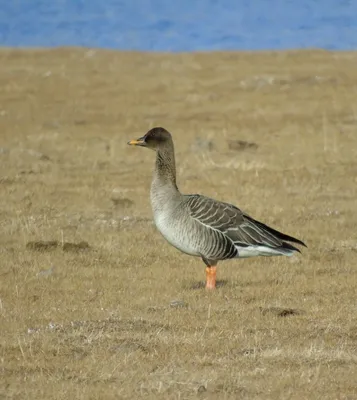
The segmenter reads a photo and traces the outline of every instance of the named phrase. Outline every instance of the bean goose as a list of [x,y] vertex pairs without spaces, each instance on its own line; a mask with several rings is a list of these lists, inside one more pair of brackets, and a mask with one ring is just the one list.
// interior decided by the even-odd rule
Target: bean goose
[[186,195],[181,194],[176,184],[176,172],[174,146],[171,134],[163,128],[158,127],[150,130],[141,138],[129,141],[129,145],[146,147],[156,152],[156,163],[151,188],[151,203],[155,225],[169,243],[184,253],[194,256],[201,257],[206,266],[206,289],[212,289],[216,288],[216,266],[219,261],[229,259],[257,256],[290,256],[300,250],[287,242],[291,242],[306,246],[302,241],[273,229],[249,216],[233,205],[215,200],[211,198],[196,194]]

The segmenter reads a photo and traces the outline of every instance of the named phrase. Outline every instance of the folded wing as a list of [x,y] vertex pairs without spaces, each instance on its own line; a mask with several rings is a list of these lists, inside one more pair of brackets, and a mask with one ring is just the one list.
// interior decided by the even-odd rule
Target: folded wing
[[287,242],[291,242],[306,246],[303,242],[295,238],[282,233],[252,218],[233,205],[215,200],[204,196],[196,195],[191,195],[188,200],[188,204],[191,217],[201,224],[210,229],[221,232],[234,243],[234,245],[240,248],[248,247],[252,248],[271,249],[279,250],[283,254],[290,254],[294,251],[301,251]]

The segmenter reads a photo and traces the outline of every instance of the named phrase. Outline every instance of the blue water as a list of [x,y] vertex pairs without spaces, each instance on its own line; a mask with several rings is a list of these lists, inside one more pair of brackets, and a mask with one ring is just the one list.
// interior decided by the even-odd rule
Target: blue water
[[159,51],[236,50],[306,48],[317,48],[346,50],[357,49],[357,0],[169,0],[129,0],[123,1],[105,0],[0,0],[0,46],[22,46],[49,47],[66,45],[132,50]]

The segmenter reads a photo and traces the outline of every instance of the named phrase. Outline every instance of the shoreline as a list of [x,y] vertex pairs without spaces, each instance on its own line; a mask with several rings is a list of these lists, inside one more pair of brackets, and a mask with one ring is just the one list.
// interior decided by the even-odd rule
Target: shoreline
[[230,50],[206,50],[184,51],[162,51],[140,50],[130,50],[99,47],[94,47],[70,45],[62,45],[60,46],[47,47],[41,46],[0,46],[0,51],[5,50],[32,51],[70,50],[94,50],[108,52],[130,53],[157,54],[170,54],[174,55],[187,54],[226,53],[236,54],[237,53],[248,54],[263,53],[261,54],[280,53],[302,53],[306,52],[308,53],[312,52],[341,53],[353,53],[357,52],[357,49],[353,50],[336,49],[332,50],[323,48],[316,48],[312,47],[300,48],[274,49],[240,50],[242,49]]

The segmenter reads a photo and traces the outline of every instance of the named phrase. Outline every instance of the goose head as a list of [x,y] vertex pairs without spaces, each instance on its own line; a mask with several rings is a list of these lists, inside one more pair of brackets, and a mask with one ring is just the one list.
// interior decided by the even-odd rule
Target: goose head
[[143,136],[137,139],[129,141],[127,145],[146,147],[155,151],[163,150],[172,146],[172,138],[170,133],[165,129],[161,127],[156,127],[151,129]]

